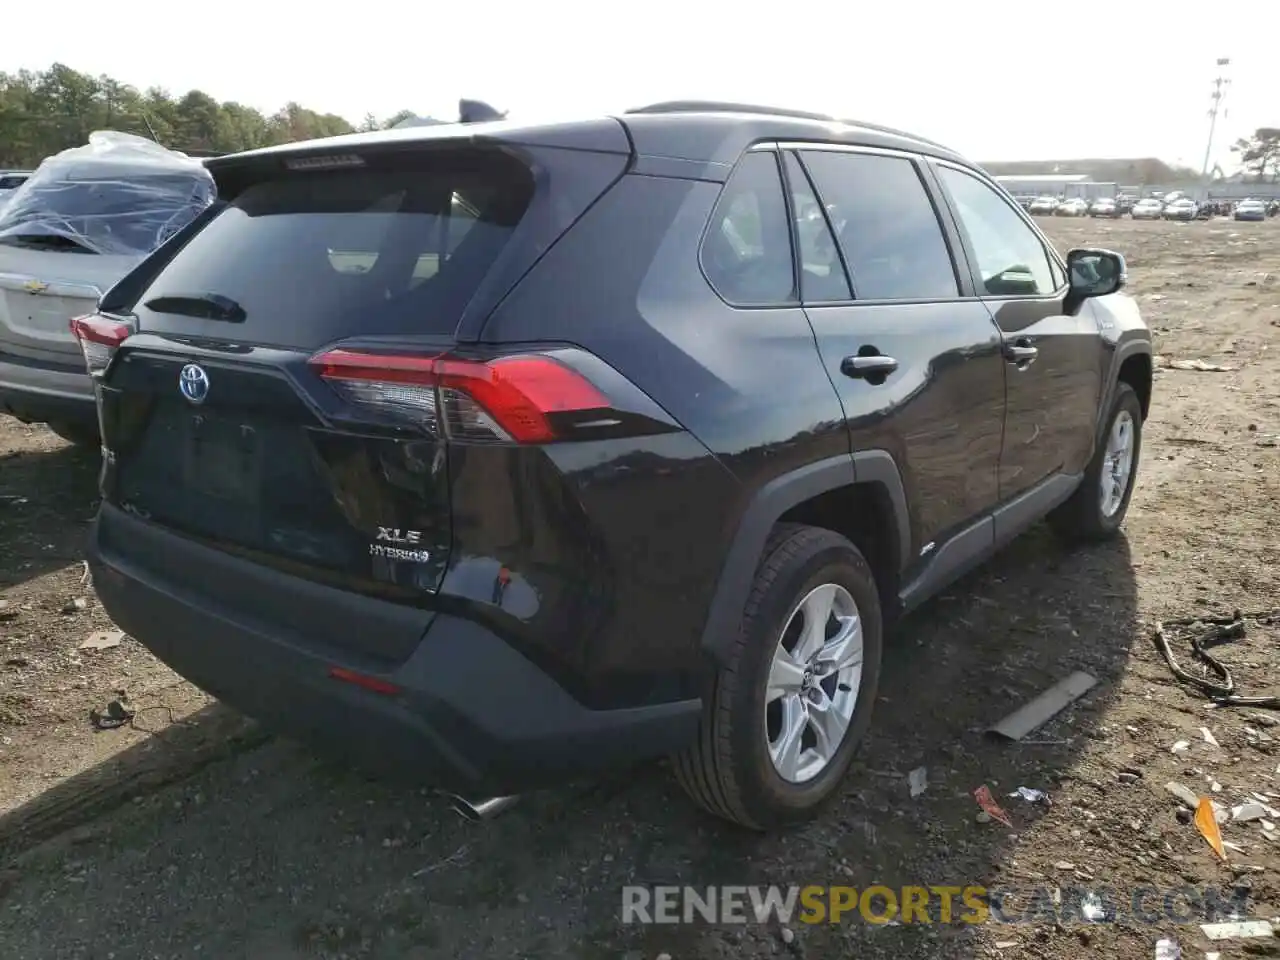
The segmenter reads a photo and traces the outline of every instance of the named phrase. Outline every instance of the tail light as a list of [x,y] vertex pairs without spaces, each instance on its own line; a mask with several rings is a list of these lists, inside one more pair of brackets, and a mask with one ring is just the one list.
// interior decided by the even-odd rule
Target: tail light
[[311,358],[310,365],[347,403],[413,422],[438,435],[469,442],[538,444],[560,439],[555,423],[558,415],[610,409],[610,402],[582,375],[544,354],[512,356],[483,362],[440,356],[391,355],[335,348]]
[[91,314],[71,319],[70,326],[81,347],[88,372],[92,377],[98,377],[105,371],[116,351],[126,338],[135,332],[132,324],[126,321],[98,314]]

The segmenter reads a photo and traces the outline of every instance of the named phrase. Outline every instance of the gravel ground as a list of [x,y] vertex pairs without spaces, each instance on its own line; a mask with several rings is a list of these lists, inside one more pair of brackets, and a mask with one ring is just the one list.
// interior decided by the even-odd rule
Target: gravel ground
[[[1150,642],[1156,620],[1280,605],[1280,543],[1275,532],[1280,487],[1280,332],[1280,224],[1047,221],[1059,247],[1102,245],[1127,253],[1133,292],[1154,330],[1162,359],[1127,536],[1103,548],[1067,553],[1039,529],[909,620],[890,645],[874,729],[840,801],[816,823],[785,836],[745,836],[692,810],[661,765],[530,797],[500,819],[477,825],[458,819],[437,796],[370,781],[268,736],[172,674],[130,638],[98,652],[79,649],[89,634],[113,629],[94,599],[79,556],[94,503],[96,465],[42,429],[0,419],[0,958],[31,958],[558,958],[957,957],[989,956],[1150,958],[1158,936],[1177,936],[1189,958],[1209,946],[1195,925],[1159,922],[987,924],[641,925],[620,922],[623,884],[975,885],[1016,888],[1109,885],[1127,894],[1138,887],[1247,889],[1254,916],[1280,916],[1280,846],[1260,823],[1224,823],[1228,862],[1220,862],[1163,786],[1172,779],[1230,805],[1280,791],[1280,712],[1209,708],[1199,695],[1176,684]],[[983,728],[1075,669],[1093,673],[1099,686],[1025,743],[1011,746],[984,739]],[[1218,648],[1246,694],[1277,693],[1280,625],[1249,621],[1247,637]],[[94,732],[87,713],[122,695],[140,713],[133,727]],[[979,821],[972,791],[987,783],[1014,825]],[[1223,959],[1267,952],[1278,940],[1218,944]],[[1021,785],[1048,791],[1051,805],[1007,797]],[[913,800],[905,774],[926,766],[929,788]],[[1177,370],[1180,360],[1205,360],[1225,371]]]

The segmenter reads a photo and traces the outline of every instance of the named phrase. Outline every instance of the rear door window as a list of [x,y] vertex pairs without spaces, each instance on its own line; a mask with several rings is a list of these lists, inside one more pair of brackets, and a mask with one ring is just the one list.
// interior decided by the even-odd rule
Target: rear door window
[[458,150],[432,160],[421,157],[371,169],[300,172],[256,182],[241,191],[183,249],[139,298],[141,304],[212,294],[236,304],[242,312],[244,327],[256,342],[305,347],[360,333],[453,334],[465,307],[507,245],[531,200],[534,185],[527,167],[512,158]]
[[807,303],[849,301],[853,295],[829,224],[827,212],[817,199],[806,173],[792,154],[787,154],[785,161],[787,183],[792,199],[792,206],[801,271],[800,275],[802,299]]
[[769,151],[747,153],[741,160],[725,187],[714,210],[701,249],[702,266],[713,287],[731,304],[748,306],[773,305],[796,301],[795,281],[790,229],[776,154]]
[[801,154],[825,207],[848,266],[856,300],[921,300],[957,298],[959,290],[951,256],[936,212],[913,161],[904,157],[836,151],[810,150]]

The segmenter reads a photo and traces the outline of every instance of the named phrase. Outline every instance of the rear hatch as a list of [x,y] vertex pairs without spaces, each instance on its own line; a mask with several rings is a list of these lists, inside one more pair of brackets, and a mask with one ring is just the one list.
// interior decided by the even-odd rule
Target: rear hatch
[[35,364],[80,369],[80,351],[69,328],[71,318],[92,312],[101,296],[168,237],[195,216],[209,199],[208,179],[184,174],[157,174],[114,167],[100,176],[65,179],[47,175],[31,181],[11,196],[0,212],[0,355]]
[[0,240],[0,358],[6,356],[34,364],[81,370],[83,365],[79,349],[69,327],[70,319],[93,311],[102,294],[137,264],[142,257],[101,256],[92,254],[71,244],[58,243],[44,248]]
[[357,350],[417,357],[426,365],[456,346],[459,326],[469,314],[486,314],[548,247],[625,168],[625,154],[524,146],[518,151],[440,135],[425,143],[326,156],[269,154],[215,168],[224,205],[152,278],[130,278],[130,303],[104,304],[104,310],[129,315],[138,332],[126,339],[100,381],[104,442],[109,450],[103,490],[107,503],[221,549],[312,580],[424,607],[447,567],[451,539],[447,445],[436,412],[437,390],[410,383],[412,370],[382,370],[377,384],[360,374]]

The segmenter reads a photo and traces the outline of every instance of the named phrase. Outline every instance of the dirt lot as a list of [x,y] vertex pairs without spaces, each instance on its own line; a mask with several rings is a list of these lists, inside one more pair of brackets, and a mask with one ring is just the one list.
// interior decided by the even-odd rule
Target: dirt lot
[[[367,781],[266,736],[162,667],[131,639],[97,653],[78,649],[90,633],[112,629],[85,580],[80,551],[94,503],[96,465],[43,430],[0,418],[0,729],[0,957],[23,958],[579,957],[953,957],[988,956],[1151,958],[1157,936],[1177,936],[1188,958],[1209,947],[1196,926],[1162,922],[992,924],[635,926],[619,922],[623,884],[943,884],[1018,888],[1105,884],[1119,889],[1250,886],[1254,916],[1280,916],[1280,846],[1259,822],[1223,824],[1230,863],[1220,863],[1163,787],[1170,779],[1237,805],[1254,791],[1280,798],[1280,713],[1208,707],[1201,697],[1175,684],[1150,642],[1155,620],[1280,605],[1280,245],[1280,224],[1047,222],[1060,247],[1101,244],[1128,254],[1133,287],[1167,361],[1202,359],[1229,371],[1160,370],[1127,537],[1106,548],[1067,554],[1039,530],[910,620],[889,651],[877,723],[840,803],[816,824],[784,837],[746,837],[692,811],[662,768],[536,796],[484,826],[461,821],[437,797]],[[989,742],[982,728],[1075,669],[1100,679],[1092,694],[1019,746]],[[1247,694],[1280,693],[1280,625],[1250,623],[1247,637],[1218,648]],[[133,727],[95,732],[87,715],[123,693],[139,714]],[[979,822],[971,792],[989,783],[1015,826]],[[922,764],[930,770],[928,791],[911,800],[904,774]],[[1007,797],[1020,785],[1048,790],[1051,807]],[[1280,941],[1217,945],[1227,959]]]

